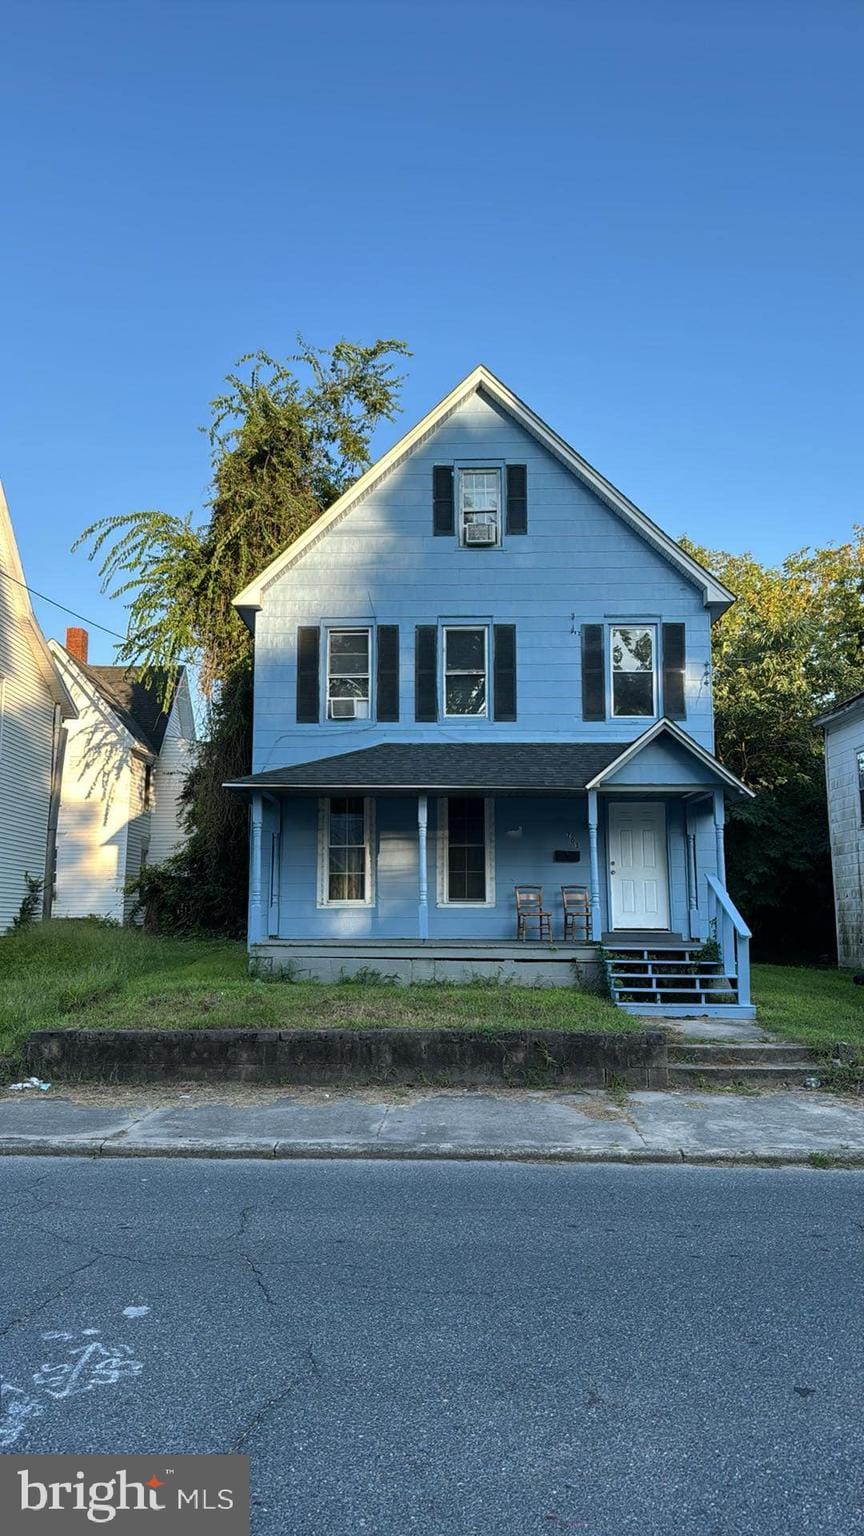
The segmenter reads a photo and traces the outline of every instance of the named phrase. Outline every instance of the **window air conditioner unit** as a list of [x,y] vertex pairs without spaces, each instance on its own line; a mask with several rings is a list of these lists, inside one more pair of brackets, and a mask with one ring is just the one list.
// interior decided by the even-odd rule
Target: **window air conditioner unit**
[[469,523],[464,526],[464,541],[466,545],[493,545],[497,543],[497,528],[494,523]]
[[330,700],[330,713],[332,719],[367,719],[369,715],[369,705],[367,699],[342,698]]

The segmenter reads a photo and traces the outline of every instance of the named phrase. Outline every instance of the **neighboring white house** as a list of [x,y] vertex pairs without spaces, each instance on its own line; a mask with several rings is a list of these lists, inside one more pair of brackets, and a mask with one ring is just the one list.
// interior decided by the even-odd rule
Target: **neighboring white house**
[[171,675],[156,672],[144,685],[132,669],[89,665],[87,631],[69,628],[65,647],[52,640],[51,651],[77,708],[77,719],[68,730],[57,839],[54,915],[62,918],[97,915],[128,922],[137,903],[126,891],[127,883],[137,877],[144,863],[160,864],[184,841],[179,799],[196,733],[188,680],[183,668]]
[[26,875],[44,881],[43,914],[50,911],[50,891],[65,721],[73,719],[76,710],[34,615],[3,490],[0,484],[0,932],[5,932],[26,896]]
[[840,966],[864,966],[864,695],[863,691],[818,718],[816,724],[824,729],[827,792],[836,917],[838,960]]

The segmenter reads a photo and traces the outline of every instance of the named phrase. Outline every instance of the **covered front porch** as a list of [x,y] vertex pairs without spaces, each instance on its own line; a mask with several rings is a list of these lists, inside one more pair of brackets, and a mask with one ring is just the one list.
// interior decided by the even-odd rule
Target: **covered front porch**
[[[381,746],[254,776],[235,787],[251,790],[250,955],[259,967],[335,980],[366,970],[408,982],[484,978],[535,985],[597,984],[603,976],[603,950],[641,941],[652,952],[672,947],[682,965],[709,940],[717,940],[725,969],[738,978],[747,933],[725,893],[724,822],[730,775],[678,728],[663,722],[632,745],[561,743]],[[541,944],[517,941],[516,886],[540,884],[551,921],[551,940]],[[561,886],[581,886],[588,896],[584,927],[565,936]]]

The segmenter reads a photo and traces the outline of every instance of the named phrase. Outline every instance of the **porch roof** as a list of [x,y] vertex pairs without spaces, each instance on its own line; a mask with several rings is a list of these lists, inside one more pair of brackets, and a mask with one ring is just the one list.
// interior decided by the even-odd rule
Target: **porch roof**
[[301,794],[351,790],[371,793],[472,792],[507,794],[530,793],[569,793],[581,791],[622,753],[622,743],[501,742],[491,743],[422,743],[383,744],[263,772],[228,782],[225,787],[240,790],[286,790]]

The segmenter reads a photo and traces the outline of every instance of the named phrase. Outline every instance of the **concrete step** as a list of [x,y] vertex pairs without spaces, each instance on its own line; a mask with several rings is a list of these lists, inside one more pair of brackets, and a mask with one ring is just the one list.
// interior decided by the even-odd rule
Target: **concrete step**
[[669,1063],[699,1065],[745,1065],[766,1064],[777,1065],[792,1064],[797,1065],[806,1064],[813,1071],[817,1071],[818,1063],[810,1049],[804,1046],[781,1042],[749,1043],[719,1042],[714,1043],[670,1040],[668,1046]]
[[812,1064],[799,1062],[775,1064],[760,1062],[742,1062],[738,1064],[703,1064],[670,1062],[668,1070],[668,1087],[697,1089],[701,1086],[710,1087],[726,1086],[742,1083],[755,1086],[801,1085],[805,1079],[819,1075]]

